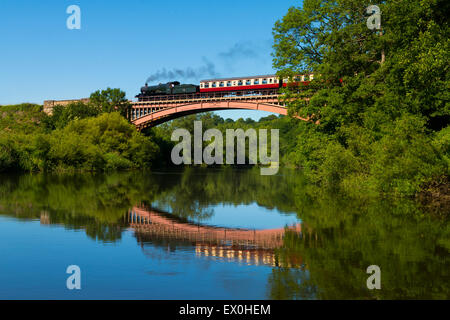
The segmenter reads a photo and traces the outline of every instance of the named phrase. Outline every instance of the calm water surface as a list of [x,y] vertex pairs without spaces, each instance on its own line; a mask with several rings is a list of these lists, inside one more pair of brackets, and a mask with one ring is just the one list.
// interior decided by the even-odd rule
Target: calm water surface
[[[409,200],[381,200],[370,203],[347,199],[338,195],[324,195],[306,183],[300,172],[285,170],[274,176],[259,176],[259,170],[213,169],[198,168],[179,171],[57,175],[0,175],[0,299],[298,299],[415,299],[420,298],[449,299],[450,231],[448,221],[440,215],[431,214]],[[82,275],[81,290],[67,290],[66,284],[68,265],[79,265]],[[377,264],[381,268],[382,290],[368,290],[366,267]]]

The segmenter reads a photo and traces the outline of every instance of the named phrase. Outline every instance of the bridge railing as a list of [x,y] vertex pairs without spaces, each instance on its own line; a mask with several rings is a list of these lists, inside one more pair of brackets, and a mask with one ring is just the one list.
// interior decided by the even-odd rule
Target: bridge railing
[[262,95],[279,95],[278,89],[271,89],[269,90],[256,90],[242,91],[230,92],[226,91],[222,92],[202,93],[187,94],[169,95],[150,96],[146,97],[140,97],[138,102],[166,101],[177,100],[185,100],[207,98],[212,98],[235,97],[255,96]]
[[187,94],[176,95],[158,96],[140,98],[138,102],[132,102],[132,104],[129,117],[132,122],[138,119],[154,113],[160,111],[176,107],[180,105],[192,103],[199,103],[223,101],[230,101],[255,100],[269,102],[272,104],[283,105],[283,102],[278,99],[282,94],[279,93],[278,89],[267,89],[269,90],[250,91],[235,93],[237,92],[217,92],[209,93]]

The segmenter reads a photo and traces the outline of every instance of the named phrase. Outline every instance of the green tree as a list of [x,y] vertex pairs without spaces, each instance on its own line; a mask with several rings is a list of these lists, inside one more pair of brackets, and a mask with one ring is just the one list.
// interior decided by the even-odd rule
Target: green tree
[[[366,25],[367,18],[366,9],[371,2],[362,0],[340,0],[334,1],[304,0],[302,8],[290,8],[287,14],[274,26],[274,65],[280,76],[293,78],[297,74],[314,72],[314,79],[308,86],[296,87],[287,87],[284,91],[290,113],[320,121],[314,126],[300,124],[302,136],[299,136],[297,150],[290,155],[297,165],[308,169],[311,178],[318,183],[335,187],[372,183],[372,187],[380,192],[398,192],[410,195],[420,190],[420,185],[448,173],[447,150],[429,150],[427,146],[436,132],[447,127],[450,114],[448,90],[450,86],[448,62],[450,57],[449,22],[443,17],[442,8],[448,8],[448,2],[439,0],[414,0],[407,3],[396,1],[382,1],[379,5],[382,12],[382,33],[369,30]],[[412,124],[405,127],[413,135],[401,134],[393,138],[399,131],[396,127],[408,123]],[[380,164],[382,158],[393,162],[386,166]],[[418,152],[417,148],[423,143],[427,152]],[[403,156],[394,157],[388,150],[394,150]]]
[[101,112],[112,112],[117,111],[123,116],[127,117],[131,107],[129,102],[126,98],[126,93],[117,88],[113,89],[108,87],[106,90],[98,90],[91,94],[90,99],[90,103],[95,107]]
[[58,105],[53,108],[52,113],[45,121],[47,125],[51,130],[64,128],[67,125],[72,121],[97,116],[100,112],[99,108],[95,107],[91,104],[87,104],[80,101],[64,106]]

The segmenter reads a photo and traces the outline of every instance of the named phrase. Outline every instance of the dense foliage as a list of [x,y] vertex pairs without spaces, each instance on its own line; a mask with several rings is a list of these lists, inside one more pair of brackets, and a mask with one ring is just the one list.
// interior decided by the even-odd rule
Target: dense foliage
[[[270,154],[271,133],[269,129],[279,129],[279,149],[280,158],[292,151],[295,146],[296,139],[291,138],[299,135],[298,119],[293,119],[289,117],[272,115],[260,118],[257,122],[250,118],[233,120],[229,118],[225,119],[216,114],[210,112],[206,112],[177,119],[148,130],[144,133],[156,141],[163,151],[160,153],[163,157],[162,162],[166,164],[171,164],[170,158],[172,149],[179,141],[172,141],[171,138],[173,131],[180,128],[189,130],[192,138],[194,134],[194,121],[200,121],[202,125],[202,133],[209,129],[217,129],[221,132],[223,140],[223,163],[226,163],[225,154],[226,156],[226,132],[228,129],[235,130],[241,129],[245,132],[250,129],[256,130],[257,135],[260,129],[267,129],[268,149]],[[249,153],[248,150],[249,146],[247,137],[245,146],[246,158],[246,164],[249,163],[248,157]],[[209,145],[214,145],[215,141],[212,139],[203,142],[203,148]],[[235,153],[235,159],[237,154],[237,139],[234,139]],[[191,146],[193,149],[193,142]]]
[[113,89],[108,87],[106,90],[97,90],[91,94],[88,103],[81,102],[75,102],[65,106],[57,105],[52,109],[52,114],[46,118],[46,125],[51,129],[63,128],[71,121],[97,116],[102,113],[119,112],[122,116],[127,117],[130,109],[130,104],[126,97],[126,93],[117,88]]
[[314,181],[327,188],[340,188],[352,192],[412,195],[431,181],[445,181],[449,174],[450,131],[448,123],[450,113],[449,102],[449,79],[450,31],[446,15],[449,2],[437,0],[415,0],[407,3],[400,1],[379,1],[382,14],[382,32],[371,31],[366,25],[368,1],[358,0],[340,0],[334,1],[304,0],[302,8],[291,8],[282,20],[277,22],[274,29],[274,65],[282,76],[290,76],[315,71],[315,80],[301,90],[285,90],[287,98],[298,98],[289,103],[290,113],[312,118],[312,123],[301,123],[296,145],[289,157],[291,163],[304,169]]
[[[102,107],[95,103],[85,104],[79,102],[64,107],[60,106],[55,107],[53,115],[49,116],[42,112],[42,107],[36,105],[0,106],[0,171],[43,171],[84,170],[95,171],[102,170],[150,167],[156,158],[159,151],[159,147],[148,138],[142,135],[114,108]],[[109,96],[109,89],[104,92]]]

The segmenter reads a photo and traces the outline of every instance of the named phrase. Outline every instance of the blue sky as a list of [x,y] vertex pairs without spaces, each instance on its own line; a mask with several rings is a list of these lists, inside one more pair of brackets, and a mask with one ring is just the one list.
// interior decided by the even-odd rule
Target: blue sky
[[[97,0],[68,1],[64,0],[0,0],[0,104],[12,104],[24,102],[42,103],[46,99],[66,99],[88,97],[92,91],[109,87],[120,88],[126,92],[128,98],[133,99],[149,76],[160,71],[185,70],[190,68],[195,74],[193,78],[164,79],[160,81],[178,80],[184,83],[198,83],[201,78],[239,76],[273,73],[271,52],[273,24],[285,14],[290,6],[300,6],[301,1],[287,0],[268,1],[254,0],[202,1],[164,1],[142,0],[115,1]],[[67,15],[66,10],[69,5],[78,5],[81,9],[81,30],[69,30],[66,26]],[[222,111],[219,115],[232,118],[247,117],[258,118],[268,113],[253,111]]]

